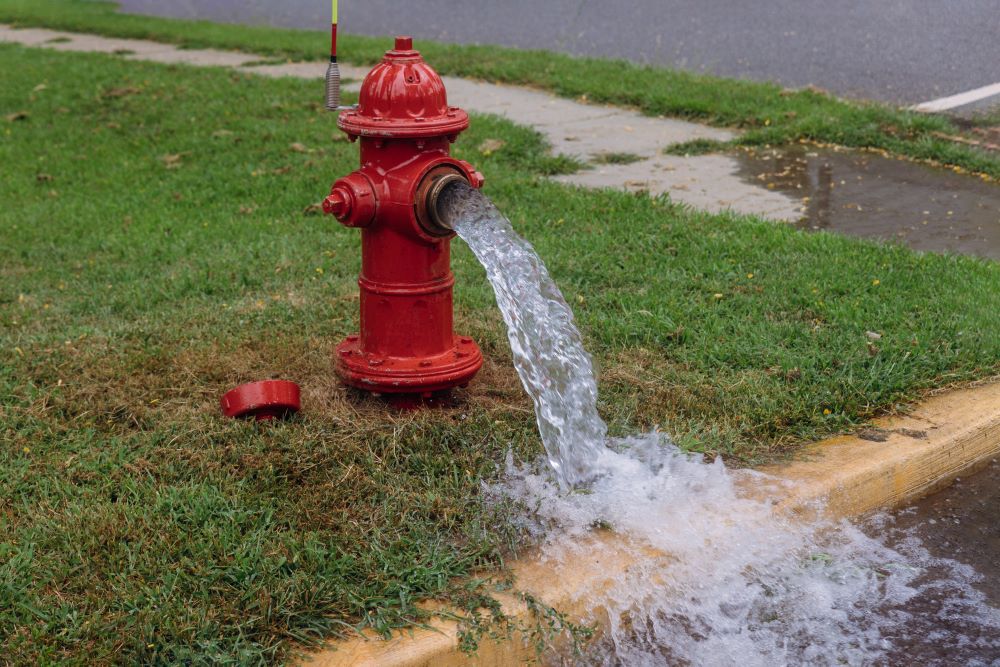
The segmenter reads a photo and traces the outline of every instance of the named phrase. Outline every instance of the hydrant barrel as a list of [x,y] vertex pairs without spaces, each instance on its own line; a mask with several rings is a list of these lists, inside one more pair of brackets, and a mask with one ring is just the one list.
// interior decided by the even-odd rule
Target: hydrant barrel
[[360,140],[361,169],[335,182],[323,209],[348,226],[362,228],[362,266],[360,276],[360,332],[347,337],[337,348],[336,368],[345,384],[378,393],[426,393],[466,385],[482,366],[482,354],[471,338],[456,335],[453,329],[453,276],[450,266],[450,241],[454,234],[427,221],[425,201],[417,201],[428,192],[428,185],[443,176],[461,177],[478,188],[482,178],[471,166],[450,157],[450,145],[469,124],[467,113],[449,105],[442,80],[413,49],[410,38],[397,38],[395,48],[365,77],[357,109],[342,113],[337,124],[353,140]]

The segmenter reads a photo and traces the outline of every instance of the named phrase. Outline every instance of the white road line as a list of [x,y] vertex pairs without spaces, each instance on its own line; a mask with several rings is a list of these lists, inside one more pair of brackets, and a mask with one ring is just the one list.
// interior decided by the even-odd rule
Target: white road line
[[1000,95],[1000,83],[996,83],[969,91],[925,102],[912,107],[913,111],[932,112],[943,111],[967,105],[993,96]]

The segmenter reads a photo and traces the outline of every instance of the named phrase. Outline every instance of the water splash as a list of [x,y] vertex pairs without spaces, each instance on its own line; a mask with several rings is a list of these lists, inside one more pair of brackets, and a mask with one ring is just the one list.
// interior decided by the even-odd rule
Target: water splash
[[719,459],[709,464],[676,448],[661,432],[610,441],[596,408],[597,390],[590,358],[582,346],[572,313],[538,256],[485,197],[464,186],[450,190],[441,211],[485,266],[507,326],[517,372],[533,400],[548,464],[517,465],[510,459],[505,480],[485,488],[486,495],[521,501],[528,510],[522,527],[540,543],[540,557],[556,572],[578,568],[582,560],[594,558],[592,536],[596,525],[612,529],[622,550],[615,556],[633,564],[576,592],[591,608],[589,620],[607,628],[584,656],[570,656],[575,663],[602,665],[854,665],[899,664],[1000,666],[1000,614],[975,587],[977,573],[955,561],[934,558],[912,537],[893,549],[848,522],[793,520],[769,500],[789,493],[781,481],[750,471],[728,470]]
[[718,459],[709,464],[676,448],[661,434],[654,433],[612,441],[596,466],[601,472],[584,493],[562,493],[543,466],[509,464],[506,479],[485,489],[490,496],[516,499],[531,509],[524,526],[540,543],[540,558],[553,573],[579,571],[582,563],[607,558],[594,552],[594,525],[605,526],[616,534],[614,561],[630,563],[627,568],[610,568],[573,593],[578,607],[590,609],[583,621],[607,628],[582,656],[560,656],[583,665],[738,665],[745,667],[784,665],[997,665],[991,656],[1000,656],[1000,614],[974,586],[979,577],[971,568],[947,559],[933,558],[913,537],[893,549],[882,541],[884,525],[872,531],[878,539],[846,521],[804,521],[790,517],[770,501],[788,495],[787,483],[754,472],[728,469]]

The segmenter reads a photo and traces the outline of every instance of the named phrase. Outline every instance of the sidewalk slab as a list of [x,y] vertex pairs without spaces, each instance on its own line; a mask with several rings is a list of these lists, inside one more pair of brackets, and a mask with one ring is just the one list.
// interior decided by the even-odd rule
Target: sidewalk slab
[[687,157],[663,155],[624,165],[601,165],[593,169],[556,177],[556,181],[587,187],[621,187],[630,191],[645,191],[654,196],[668,194],[672,199],[693,207],[715,213],[728,210],[784,221],[796,221],[803,216],[801,203],[779,192],[754,185],[740,178],[738,161],[727,155],[711,154]]
[[658,156],[666,146],[697,139],[732,140],[736,135],[731,131],[673,119],[647,117],[634,111],[609,106],[585,104],[526,88],[444,77],[444,82],[453,103],[475,111],[500,115],[518,124],[535,127],[546,136],[556,153],[587,159],[611,152],[630,153],[646,157]]

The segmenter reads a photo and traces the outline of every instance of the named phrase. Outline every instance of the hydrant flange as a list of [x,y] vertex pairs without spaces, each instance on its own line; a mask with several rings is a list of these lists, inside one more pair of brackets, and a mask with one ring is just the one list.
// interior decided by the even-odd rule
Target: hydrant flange
[[470,337],[453,336],[451,348],[442,354],[430,356],[398,357],[383,356],[364,351],[359,335],[351,335],[337,346],[337,370],[345,384],[374,393],[409,393],[422,394],[450,389],[459,386],[466,386],[481,368],[483,360],[481,351]]

